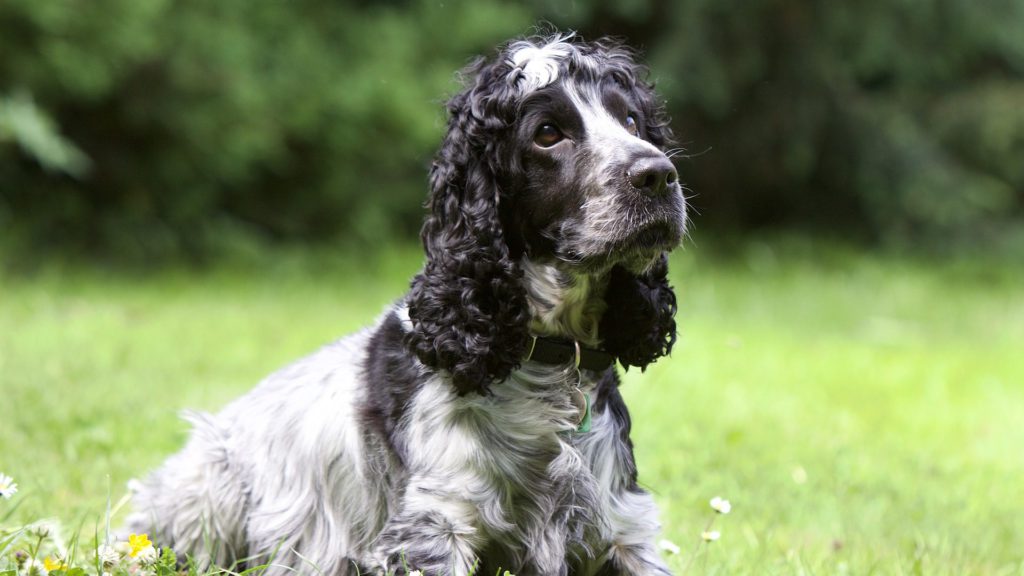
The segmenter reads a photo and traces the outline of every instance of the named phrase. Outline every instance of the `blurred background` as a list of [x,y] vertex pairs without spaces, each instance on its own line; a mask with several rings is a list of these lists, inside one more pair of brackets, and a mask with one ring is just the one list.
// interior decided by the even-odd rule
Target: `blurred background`
[[[642,482],[655,492],[667,537],[685,550],[670,561],[678,574],[1024,574],[1024,503],[1020,490],[1024,461],[1024,13],[1022,0],[596,0],[507,2],[502,0],[0,0],[0,470],[20,485],[17,496],[0,500],[0,548],[9,525],[55,515],[90,538],[109,497],[180,448],[189,432],[175,414],[182,409],[217,410],[273,370],[373,320],[407,285],[424,259],[418,241],[428,169],[444,128],[443,102],[459,88],[455,73],[471,59],[546,22],[589,38],[612,34],[643,51],[686,153],[675,159],[692,204],[691,237],[671,256],[680,332],[671,360],[624,376]],[[701,544],[715,494],[735,503],[717,545]],[[0,549],[0,572],[13,560]]]
[[910,246],[927,250],[1022,250],[1024,241],[1024,3],[1015,0],[865,0],[856,3],[771,0],[402,1],[92,0],[2,0],[0,14],[0,241],[8,257],[31,260],[50,254],[142,262],[205,259],[237,248],[296,242],[370,247],[385,239],[414,240],[419,230],[429,162],[443,132],[443,98],[457,90],[454,73],[475,55],[492,53],[496,44],[546,21],[589,38],[612,34],[643,50],[688,156],[678,161],[683,180],[693,192],[696,234],[739,236],[766,230],[793,230],[873,245]]

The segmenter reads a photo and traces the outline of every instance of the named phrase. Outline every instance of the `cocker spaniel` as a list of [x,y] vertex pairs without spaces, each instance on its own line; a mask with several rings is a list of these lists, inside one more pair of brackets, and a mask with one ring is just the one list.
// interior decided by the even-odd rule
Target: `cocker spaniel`
[[511,41],[493,59],[478,59],[463,72],[464,89],[448,101],[448,131],[430,172],[429,212],[421,233],[427,261],[406,295],[387,310],[377,323],[277,372],[216,415],[190,414],[194,430],[185,448],[137,486],[128,527],[205,564],[250,566],[270,563],[266,572],[341,575],[367,573],[494,574],[500,567],[519,575],[668,574],[653,542],[659,526],[652,497],[638,486],[627,412],[614,363],[643,368],[671,351],[675,338],[676,299],[667,281],[667,252],[682,241],[687,207],[675,169],[664,151],[672,137],[662,107],[630,49],[612,41],[584,42],[566,35]]

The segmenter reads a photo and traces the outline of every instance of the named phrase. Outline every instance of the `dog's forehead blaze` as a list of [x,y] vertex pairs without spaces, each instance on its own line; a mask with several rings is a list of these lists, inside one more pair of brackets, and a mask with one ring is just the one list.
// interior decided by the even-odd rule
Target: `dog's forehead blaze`
[[629,108],[627,96],[616,89],[607,89],[597,85],[586,84],[582,85],[569,85],[566,89],[567,95],[575,107],[585,130],[586,139],[593,142],[594,158],[600,158],[606,164],[624,161],[630,156],[642,152],[649,155],[661,154],[656,146],[636,135],[629,133],[625,125],[625,117]]
[[588,85],[579,86],[571,85],[565,88],[570,100],[579,112],[588,130],[613,128],[625,130],[619,120],[614,117],[614,113],[608,109],[599,87]]

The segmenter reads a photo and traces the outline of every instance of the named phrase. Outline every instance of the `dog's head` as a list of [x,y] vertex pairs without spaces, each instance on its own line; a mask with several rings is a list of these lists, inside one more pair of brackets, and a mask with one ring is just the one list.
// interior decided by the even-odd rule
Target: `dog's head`
[[601,278],[607,306],[599,325],[602,345],[625,365],[644,366],[670,351],[675,338],[675,298],[666,281],[666,252],[679,243],[685,231],[686,209],[676,170],[664,151],[672,137],[663,112],[643,69],[629,50],[611,41],[585,43],[560,36],[511,42],[492,60],[479,59],[463,71],[467,87],[448,102],[448,131],[431,171],[430,213],[421,232],[429,262],[414,280],[409,300],[411,346],[424,364],[449,371],[459,392],[484,391],[490,382],[505,378],[526,353],[530,316],[519,261],[552,261],[571,274]]

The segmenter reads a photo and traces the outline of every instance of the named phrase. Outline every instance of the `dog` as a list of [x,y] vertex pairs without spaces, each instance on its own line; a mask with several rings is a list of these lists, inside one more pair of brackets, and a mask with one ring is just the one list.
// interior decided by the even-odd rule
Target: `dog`
[[687,224],[686,202],[676,170],[666,152],[672,136],[664,110],[633,51],[613,40],[585,42],[571,35],[548,35],[510,41],[492,57],[474,60],[462,73],[463,89],[447,101],[447,132],[430,171],[429,211],[421,235],[427,259],[407,294],[386,310],[373,327],[347,337],[275,373],[216,415],[189,413],[194,430],[184,449],[136,486],[128,528],[189,556],[201,566],[266,566],[266,574],[454,574],[494,574],[499,568],[519,575],[669,574],[653,542],[659,527],[654,499],[638,485],[627,413],[615,364],[642,369],[670,352],[676,339],[676,298],[667,280],[667,253],[682,242]]

